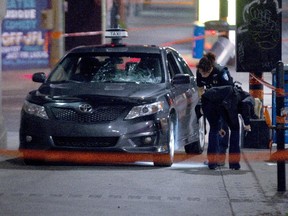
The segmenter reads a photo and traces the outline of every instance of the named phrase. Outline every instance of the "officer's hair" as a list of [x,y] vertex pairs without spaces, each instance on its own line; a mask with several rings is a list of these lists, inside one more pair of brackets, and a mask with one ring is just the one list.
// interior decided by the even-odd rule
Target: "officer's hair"
[[209,52],[203,56],[200,60],[198,64],[196,65],[197,69],[201,69],[205,72],[208,72],[213,66],[215,64],[216,58],[215,54],[211,52]]

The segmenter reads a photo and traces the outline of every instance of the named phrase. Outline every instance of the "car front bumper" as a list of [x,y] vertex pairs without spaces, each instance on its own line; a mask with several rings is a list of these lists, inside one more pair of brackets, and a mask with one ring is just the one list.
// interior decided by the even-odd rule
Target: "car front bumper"
[[114,152],[145,153],[167,153],[168,151],[167,144],[168,146],[168,131],[167,126],[168,118],[154,119],[143,119],[124,121],[119,121],[95,124],[63,122],[54,120],[46,120],[24,113],[22,115],[20,129],[20,150],[64,150],[73,151]]

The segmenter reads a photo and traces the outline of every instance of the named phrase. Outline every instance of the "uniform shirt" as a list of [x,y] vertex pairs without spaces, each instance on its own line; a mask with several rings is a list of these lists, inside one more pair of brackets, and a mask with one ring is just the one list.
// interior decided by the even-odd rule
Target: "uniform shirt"
[[[207,105],[212,106],[210,105],[222,107],[221,108],[222,113],[226,113],[228,118],[233,122],[236,122],[238,117],[238,112],[242,116],[245,125],[249,125],[251,118],[255,119],[258,117],[255,115],[254,108],[255,102],[253,97],[247,92],[242,90],[242,88],[235,87],[225,85],[227,86],[221,86],[208,89],[202,96],[202,100],[203,106]],[[223,111],[226,110],[226,112]]]
[[228,67],[222,67],[218,65],[215,65],[213,68],[212,72],[210,73],[208,77],[205,78],[203,77],[202,76],[198,70],[197,71],[196,80],[198,88],[199,87],[204,87],[204,86],[208,89],[213,87],[229,85],[233,85],[233,79],[230,74],[227,68]]

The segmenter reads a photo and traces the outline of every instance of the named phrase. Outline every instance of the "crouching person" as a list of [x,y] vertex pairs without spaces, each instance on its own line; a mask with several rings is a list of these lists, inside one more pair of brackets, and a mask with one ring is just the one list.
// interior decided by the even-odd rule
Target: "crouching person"
[[218,167],[219,159],[219,136],[221,136],[222,130],[220,122],[222,117],[227,124],[231,132],[229,140],[229,168],[235,170],[239,170],[241,166],[240,165],[240,147],[239,143],[240,135],[240,128],[238,114],[241,114],[245,125],[244,129],[251,130],[250,123],[250,119],[254,117],[254,107],[253,103],[254,98],[248,93],[244,91],[240,88],[232,86],[223,86],[219,87],[214,87],[206,91],[202,96],[202,106],[203,112],[209,122],[210,128],[208,139],[209,144],[207,149],[208,165],[209,169],[215,169]]

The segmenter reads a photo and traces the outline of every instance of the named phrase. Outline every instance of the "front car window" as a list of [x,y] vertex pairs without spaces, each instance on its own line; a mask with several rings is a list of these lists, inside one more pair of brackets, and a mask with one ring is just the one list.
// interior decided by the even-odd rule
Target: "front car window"
[[154,84],[163,82],[164,78],[162,66],[161,67],[160,55],[156,54],[130,54],[114,53],[108,54],[106,53],[94,55],[96,54],[72,54],[67,55],[53,71],[47,80],[50,82],[122,82],[145,83],[149,83]]
[[180,54],[177,56],[177,61],[178,61],[181,68],[184,74],[187,74],[191,76],[194,76],[189,66]]
[[181,54],[175,51],[171,51],[168,55],[168,56],[173,63],[179,67],[179,69],[183,72],[181,73],[187,74],[193,77],[194,77],[193,73],[190,68],[189,66],[181,55]]

